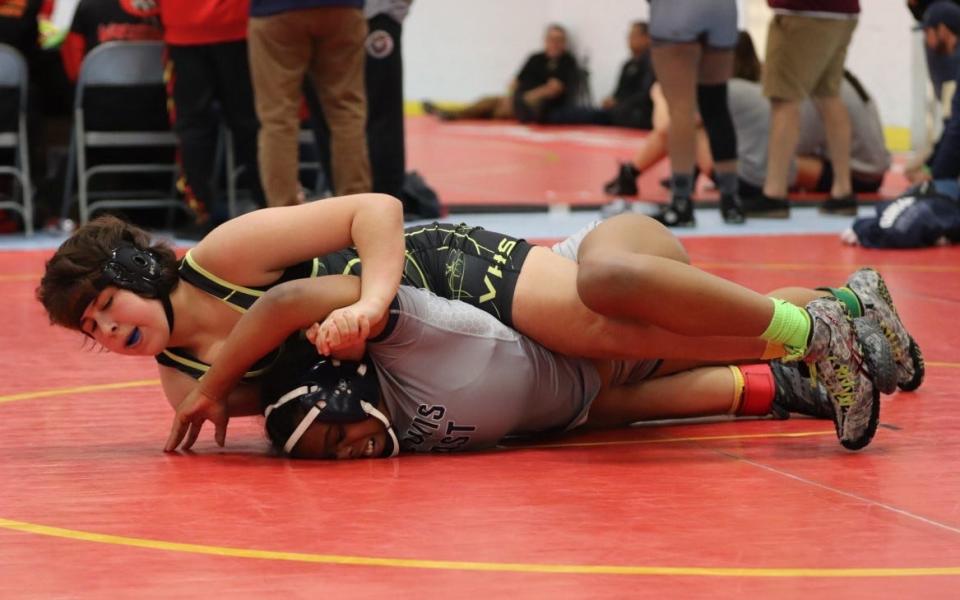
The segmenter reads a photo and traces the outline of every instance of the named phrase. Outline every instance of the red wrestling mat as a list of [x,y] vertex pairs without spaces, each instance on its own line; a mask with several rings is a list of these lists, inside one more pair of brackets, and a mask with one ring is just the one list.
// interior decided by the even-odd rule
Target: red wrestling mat
[[554,205],[581,206],[600,206],[609,200],[602,193],[603,183],[616,175],[618,161],[627,159],[646,134],[641,131],[615,128],[580,126],[558,126],[542,127],[521,125],[515,122],[467,121],[455,123],[443,123],[429,117],[411,117],[406,119],[407,168],[421,171],[429,184],[435,188],[443,203],[456,210],[519,208],[542,208]]
[[[420,171],[437,192],[444,204],[455,212],[514,209],[543,209],[553,206],[580,208],[599,207],[612,199],[601,192],[603,185],[616,175],[618,163],[631,159],[646,133],[638,130],[589,126],[527,126],[512,122],[471,121],[444,123],[430,117],[408,117],[406,121],[407,168]],[[667,201],[670,195],[658,182],[669,175],[669,161],[665,158],[640,176],[640,198],[646,201]],[[887,174],[879,194],[864,195],[859,199],[867,203],[885,197],[895,197],[909,185],[900,168]],[[715,203],[717,196],[706,177],[700,177],[697,200]],[[821,203],[825,196],[814,194],[798,194],[790,197],[799,202]]]
[[787,284],[836,285],[859,264],[878,266],[929,362],[926,382],[918,392],[887,397],[876,441],[862,453],[847,453],[836,443],[830,423],[805,419],[649,426],[539,441],[540,446],[456,456],[419,456],[345,463],[297,462],[269,457],[258,419],[232,421],[226,451],[217,451],[207,431],[196,455],[162,454],[171,414],[160,393],[152,360],[108,357],[82,349],[81,336],[49,328],[33,294],[46,252],[0,252],[0,289],[3,293],[0,409],[0,598],[342,597],[349,598],[806,598],[812,597],[955,598],[960,581],[960,470],[960,420],[957,410],[960,280],[960,248],[892,253],[839,248],[832,236],[771,238],[684,240],[697,264],[762,291]]

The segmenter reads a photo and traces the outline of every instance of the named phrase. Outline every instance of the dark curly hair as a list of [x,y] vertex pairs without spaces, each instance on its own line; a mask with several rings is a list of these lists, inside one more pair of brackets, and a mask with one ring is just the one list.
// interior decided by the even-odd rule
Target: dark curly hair
[[46,309],[51,323],[76,330],[80,330],[82,314],[103,288],[98,285],[104,266],[114,250],[124,243],[132,244],[138,249],[151,251],[162,265],[161,288],[172,291],[178,283],[178,261],[173,250],[167,243],[153,239],[149,233],[116,217],[107,215],[99,217],[82,226],[62,244],[51,259],[46,263],[44,275],[36,292],[36,296]]

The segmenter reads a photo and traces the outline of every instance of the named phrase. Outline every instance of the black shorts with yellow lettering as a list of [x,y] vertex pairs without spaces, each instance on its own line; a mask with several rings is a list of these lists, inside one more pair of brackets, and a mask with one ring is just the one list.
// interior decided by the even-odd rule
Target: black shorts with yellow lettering
[[[406,256],[402,284],[427,289],[444,298],[466,302],[489,313],[505,324],[512,327],[512,301],[519,273],[531,247],[526,241],[502,234],[463,224],[458,225],[435,223],[429,225],[406,228]],[[318,274],[360,274],[360,261],[355,249],[351,248],[322,257]]]

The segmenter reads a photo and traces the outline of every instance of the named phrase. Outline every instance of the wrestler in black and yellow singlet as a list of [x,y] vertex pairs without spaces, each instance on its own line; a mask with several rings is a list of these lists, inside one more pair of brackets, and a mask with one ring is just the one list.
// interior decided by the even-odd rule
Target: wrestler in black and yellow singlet
[[[512,328],[512,301],[519,273],[531,247],[526,241],[464,224],[457,225],[434,223],[429,225],[406,228],[406,257],[401,284],[426,289],[443,298],[462,301],[482,309]],[[360,274],[360,261],[354,247],[323,257],[320,261],[320,274]],[[303,268],[301,277],[307,276]]]
[[[459,225],[435,223],[429,225],[409,227],[405,233],[406,257],[401,284],[426,289],[443,298],[461,301],[480,308],[508,326],[513,327],[511,306],[518,277],[531,246],[527,241],[463,224]],[[233,284],[210,273],[197,263],[188,252],[179,266],[180,279],[224,301],[240,312],[245,312],[270,286],[251,288]],[[317,258],[287,268],[276,283],[297,279],[333,274],[359,275],[361,271],[359,256],[355,248],[350,248]],[[198,380],[210,366],[178,348],[167,348],[155,358],[160,364],[174,368]],[[256,364],[244,378],[255,378],[276,359],[277,353],[272,353]]]

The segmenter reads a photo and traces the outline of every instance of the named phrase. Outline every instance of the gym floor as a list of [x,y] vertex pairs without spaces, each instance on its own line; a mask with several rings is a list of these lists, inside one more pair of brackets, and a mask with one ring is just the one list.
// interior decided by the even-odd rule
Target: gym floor
[[[62,236],[0,237],[0,292],[6,303],[0,314],[0,598],[336,597],[579,598],[806,598],[810,597],[955,598],[960,587],[960,418],[950,411],[957,399],[960,290],[960,248],[876,252],[841,246],[836,237],[850,219],[818,216],[813,208],[797,208],[790,219],[726,227],[712,208],[701,208],[696,229],[680,232],[696,266],[754,288],[838,285],[858,266],[873,265],[884,275],[901,315],[927,358],[927,379],[919,391],[885,397],[878,436],[867,449],[853,454],[839,447],[830,422],[795,417],[787,421],[714,419],[639,425],[627,429],[512,442],[492,452],[335,463],[290,461],[269,455],[260,419],[234,419],[223,451],[206,431],[194,454],[161,453],[171,417],[150,359],[113,359],[86,348],[80,335],[50,327],[33,294],[45,262]],[[598,205],[600,186],[635,141],[631,135],[594,129],[536,130],[500,125],[441,125],[425,119],[410,120],[410,164],[459,212],[501,197],[504,210],[552,205],[542,212],[459,214],[449,217],[546,242],[565,236],[596,215],[596,210],[568,210],[569,205]],[[449,150],[469,137],[476,154]],[[644,190],[656,188],[657,172],[642,181]]]

